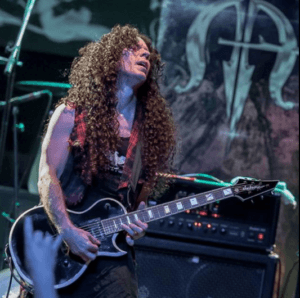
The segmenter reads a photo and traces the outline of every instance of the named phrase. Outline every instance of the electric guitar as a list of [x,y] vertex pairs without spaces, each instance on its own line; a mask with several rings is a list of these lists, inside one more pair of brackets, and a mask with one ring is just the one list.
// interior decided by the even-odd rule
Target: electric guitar
[[[125,224],[134,223],[135,220],[140,220],[147,223],[153,221],[218,201],[232,197],[236,197],[244,201],[256,196],[264,194],[273,190],[279,181],[258,181],[239,179],[235,185],[229,186],[183,198],[129,213],[119,201],[111,198],[106,198],[100,199],[83,211],[74,211],[67,209],[70,218],[74,225],[89,232],[95,237],[101,241],[97,256],[105,256],[118,257],[128,253],[118,247],[116,241],[119,232],[123,231],[121,224]],[[32,287],[33,283],[25,266],[24,251],[23,225],[25,216],[31,216],[34,230],[41,230],[44,232],[48,232],[54,236],[57,235],[57,231],[49,221],[42,204],[28,210],[18,217],[11,229],[9,237],[9,248],[13,263],[20,277]],[[63,288],[73,283],[81,276],[88,266],[89,262],[85,263],[81,258],[73,254],[69,251],[67,246],[63,243],[58,251],[55,269],[55,289]]]

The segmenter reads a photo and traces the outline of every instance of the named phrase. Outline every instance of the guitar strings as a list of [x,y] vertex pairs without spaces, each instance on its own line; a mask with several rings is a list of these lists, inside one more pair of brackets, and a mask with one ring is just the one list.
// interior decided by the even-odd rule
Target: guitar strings
[[[123,230],[125,230],[121,228],[120,231],[118,226],[117,229],[119,230],[115,231],[114,232],[115,227],[114,225],[110,225],[106,227],[103,226],[102,222],[105,221],[110,220],[110,218],[108,218],[101,221],[99,220],[96,222],[77,227],[79,228],[90,232],[93,231],[91,230],[96,228],[99,230],[96,232],[100,232],[100,234],[96,234],[95,233],[96,237],[101,236],[101,234],[112,234]],[[135,219],[131,213],[130,217],[129,215],[127,215],[133,224],[135,221]],[[57,233],[52,236],[53,237],[55,237],[59,234]],[[142,221],[143,222],[147,222],[140,218],[138,219]],[[121,219],[121,222],[123,225],[122,221]],[[157,210],[158,212],[160,211],[158,210]],[[128,224],[127,221],[126,224]]]
[[[101,232],[98,234],[99,233],[95,233],[96,238],[97,237],[102,235],[100,234],[105,234],[106,232],[108,233],[110,232],[109,229],[104,229],[101,225],[100,227],[99,223],[92,223],[94,224],[90,224],[78,227],[79,228],[89,232],[93,231],[91,230],[96,228],[99,230],[96,232]],[[58,233],[52,235],[53,238],[57,236],[58,235],[60,234]]]
[[[99,230],[94,235],[96,238],[102,235],[103,234],[113,234],[117,232],[124,230],[122,229],[115,231],[111,230],[111,229],[113,226],[107,228],[103,228],[103,226],[101,226],[98,224],[102,222],[97,222],[99,223],[94,223],[86,225],[79,227],[80,228],[86,231],[91,232],[92,232],[92,229],[96,228]],[[59,234],[57,233],[51,236],[54,238]]]
[[[97,223],[94,222],[86,225],[81,226],[80,228],[92,226],[93,225]],[[97,224],[108,220],[110,220],[113,218],[109,218],[105,219],[101,220],[103,221],[98,220]],[[134,224],[135,219],[132,214],[131,216],[130,214],[129,218]],[[121,215],[121,217],[123,216],[127,216],[125,215]],[[140,217],[139,220],[140,220],[142,221]],[[116,218],[118,218],[117,216]]]
[[[123,230],[122,227],[119,231],[119,227],[117,227],[118,231],[114,231],[115,227],[114,225],[110,225],[106,227],[105,228],[100,220],[97,221],[99,222],[95,222],[81,226],[77,227],[79,228],[90,232],[92,231],[92,229],[96,228],[99,230],[96,232],[100,232],[100,234],[96,234],[96,238],[97,236],[101,236],[101,234],[107,234],[105,233],[112,234]],[[129,218],[133,224],[135,221],[135,219],[131,213],[129,217]],[[106,218],[108,219],[101,220],[103,221],[110,220],[110,218]],[[57,233],[52,236],[53,237],[55,237],[59,234]],[[143,222],[145,221],[140,218],[138,219]],[[121,223],[123,224],[122,221],[121,219]],[[128,224],[127,221],[126,224]],[[158,209],[157,211],[159,211]]]
[[[77,227],[79,228],[89,232],[92,232],[92,228],[93,229],[97,228],[98,229],[97,233],[94,234],[96,238],[102,235],[103,234],[113,234],[120,231],[124,230],[124,229],[121,228],[119,231],[119,226],[117,231],[114,231],[115,227],[114,225],[111,225],[107,227],[104,227],[101,221],[99,219],[98,222],[95,222],[81,226]],[[59,234],[57,233],[52,235],[52,238],[56,237]],[[134,219],[130,218],[134,224]],[[102,221],[108,220],[111,219],[109,218]],[[127,221],[126,224],[128,224]],[[140,219],[141,221],[141,218]],[[122,224],[122,221],[121,222]]]
[[[81,229],[92,227],[96,224],[96,225],[100,223],[111,219],[112,218],[108,218],[106,219],[105,219],[96,223],[95,222],[93,223],[81,226],[78,228],[83,228]],[[130,221],[133,223],[135,222],[135,218],[133,213],[131,214],[126,214],[119,216],[122,217],[129,216]],[[157,208],[157,212],[160,213],[161,210],[163,214],[164,212],[163,206],[156,206]],[[146,222],[148,221],[144,221],[146,220],[138,217],[142,222]],[[111,227],[114,227],[114,225],[111,225]],[[186,210],[187,210],[187,208],[183,208]],[[124,224],[128,224],[127,222]],[[121,222],[122,224],[122,219]],[[110,228],[109,226],[108,229]],[[105,227],[104,229],[106,229]],[[100,228],[101,230],[101,227]]]
[[[99,222],[95,222],[85,225],[78,227],[80,228],[86,228],[91,227],[93,226],[101,223],[101,221],[97,221]],[[130,221],[131,219],[132,223],[134,223],[134,219],[131,215]],[[110,220],[110,218],[102,220],[103,221]],[[143,222],[140,217],[139,219]],[[126,224],[128,224],[127,221]],[[112,225],[111,225],[112,227],[114,226]],[[122,221],[121,222],[123,225]]]
[[[97,236],[100,236],[102,232],[102,234],[110,233],[112,234],[123,230],[125,230],[120,227],[117,227],[117,231],[114,231],[116,227],[117,226],[112,225],[112,224],[106,227],[103,226],[102,222],[105,221],[109,220],[112,218],[108,218],[101,221],[99,220],[96,222],[77,227],[90,232],[93,228],[97,228],[100,233],[99,235],[97,233]],[[130,217],[129,215],[127,215],[131,221],[131,223],[135,223],[135,219],[131,213]],[[143,222],[148,222],[146,221],[140,217],[139,220],[141,220]],[[128,224],[127,220],[125,224],[129,225]],[[122,221],[121,219],[121,224],[124,224]],[[57,235],[56,233],[55,235]]]

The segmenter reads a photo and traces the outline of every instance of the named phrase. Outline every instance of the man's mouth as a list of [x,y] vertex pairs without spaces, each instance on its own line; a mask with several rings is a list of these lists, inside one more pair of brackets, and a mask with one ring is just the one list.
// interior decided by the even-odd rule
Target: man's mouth
[[147,71],[147,63],[142,61],[136,63],[141,66]]

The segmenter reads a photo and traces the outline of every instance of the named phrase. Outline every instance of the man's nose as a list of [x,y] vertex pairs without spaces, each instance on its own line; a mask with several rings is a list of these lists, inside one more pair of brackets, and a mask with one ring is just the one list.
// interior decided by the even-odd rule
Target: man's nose
[[144,51],[142,55],[143,58],[144,56],[147,60],[149,58],[150,54],[149,52]]

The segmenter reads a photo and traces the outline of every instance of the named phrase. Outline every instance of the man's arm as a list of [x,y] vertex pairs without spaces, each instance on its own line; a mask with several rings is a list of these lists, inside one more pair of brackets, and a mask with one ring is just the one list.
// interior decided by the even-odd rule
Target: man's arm
[[74,126],[75,114],[74,109],[69,109],[63,103],[54,112],[49,123],[47,132],[44,139],[42,146],[39,173],[38,187],[41,201],[43,204],[46,212],[50,219],[59,231],[63,228],[69,228],[72,224],[67,213],[63,194],[57,174],[61,174],[66,164],[69,152],[68,151],[68,139]]
[[74,226],[70,219],[66,210],[66,206],[62,189],[58,178],[62,173],[66,164],[69,155],[68,146],[68,140],[74,126],[75,114],[75,110],[61,104],[55,111],[52,116],[42,146],[39,175],[38,187],[41,201],[47,214],[73,253],[79,256],[85,261],[94,260],[98,251],[98,245],[100,245],[100,241],[94,237],[88,232]]

